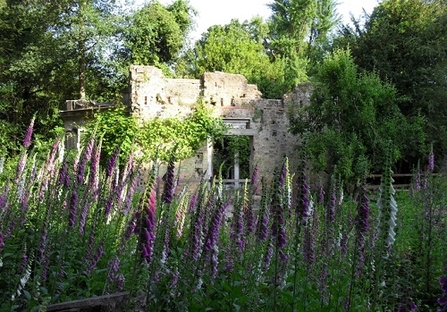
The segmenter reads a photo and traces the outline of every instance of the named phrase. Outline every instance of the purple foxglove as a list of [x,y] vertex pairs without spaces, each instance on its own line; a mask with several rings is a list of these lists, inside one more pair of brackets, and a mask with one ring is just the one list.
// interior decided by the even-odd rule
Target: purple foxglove
[[116,278],[117,280],[117,290],[119,291],[123,291],[124,287],[125,279],[124,275],[121,273],[119,273]]
[[[277,248],[281,249],[285,247],[287,242],[285,228],[285,221],[284,216],[285,212],[284,205],[281,205],[280,200],[280,189],[278,189],[282,183],[282,178],[284,171],[283,169],[281,176],[276,178],[277,183],[274,184],[270,210],[271,209],[272,224],[271,229],[272,236],[275,240],[276,249]],[[279,177],[279,181],[277,180]]]
[[327,207],[327,215],[326,219],[328,223],[333,223],[335,222],[335,218],[337,201],[337,194],[335,182],[334,183],[333,187],[332,185],[331,197]]
[[68,225],[71,227],[73,227],[75,223],[77,206],[78,196],[76,190],[73,190],[73,192],[70,201],[69,212],[69,216]]
[[189,212],[191,213],[195,210],[198,197],[198,195],[199,194],[195,193],[191,196],[189,204]]
[[248,189],[248,185],[246,184],[244,188],[244,195],[242,201],[243,206],[243,210],[244,224],[245,234],[248,235],[253,233],[255,228],[255,218],[253,209],[253,205],[250,200],[249,198]]
[[440,312],[444,312],[447,311],[447,274],[439,279],[439,283],[442,291],[442,293],[441,297],[438,298],[438,304],[442,307],[436,311]]
[[148,207],[145,212],[144,221],[141,227],[142,233],[140,234],[140,238],[142,242],[142,256],[148,263],[152,260],[153,246],[155,239],[155,234],[154,234],[156,222],[156,216],[155,212],[156,206],[156,193],[154,189],[152,189],[149,196],[149,200]]
[[130,186],[127,190],[125,200],[123,207],[123,212],[126,216],[128,214],[131,209],[132,202],[133,196],[140,180],[141,178],[139,174],[134,177]]
[[90,207],[92,203],[87,200],[85,203],[80,216],[79,225],[79,231],[80,235],[82,235],[84,234],[86,222],[89,210]]
[[111,284],[112,283],[115,281],[117,272],[118,272],[120,264],[120,259],[116,256],[108,261],[108,280]]
[[15,183],[18,183],[26,164],[27,160],[27,154],[25,151],[21,156],[17,166],[16,176],[15,179]]
[[432,149],[429,154],[428,161],[428,169],[429,171],[433,171],[434,170],[435,158],[435,157]]
[[54,171],[55,169],[55,162],[57,153],[59,149],[60,142],[59,138],[58,140],[56,140],[52,147],[51,151],[46,160],[46,169],[49,174],[49,175],[52,179],[55,173]]
[[23,146],[26,148],[28,148],[30,146],[31,142],[34,125],[35,120],[35,116],[33,116],[33,117],[30,124],[28,128],[23,142]]
[[194,224],[192,241],[192,245],[191,249],[192,253],[192,258],[194,262],[198,261],[199,258],[201,253],[201,249],[203,244],[203,237],[202,228],[204,219],[202,215],[200,215]]
[[[237,246],[237,250],[241,255],[245,248],[245,242],[244,227],[243,210],[242,212],[243,206],[239,203],[234,206],[233,211],[233,216],[231,226],[230,236],[233,243]],[[235,202],[239,202],[239,199],[238,201]]]
[[168,165],[165,177],[164,189],[162,197],[162,202],[169,205],[172,202],[174,194],[175,188],[175,165],[174,160],[172,157]]
[[114,170],[117,163],[119,152],[120,149],[117,147],[114,152],[113,154],[108,161],[106,172],[106,177],[110,177],[113,173]]
[[259,170],[258,165],[256,165],[253,171],[252,177],[251,178],[251,182],[250,182],[252,189],[252,194],[257,194],[258,188],[259,190],[259,185],[258,180]]
[[90,164],[91,170],[91,176],[90,185],[91,189],[90,191],[93,195],[96,198],[98,194],[99,182],[99,168],[101,149],[102,142],[101,140],[97,146],[95,146],[93,155],[92,160]]
[[273,256],[273,251],[274,253],[273,247],[271,242],[268,243],[267,248],[263,258],[263,271],[265,272],[269,269]]
[[104,243],[102,243],[97,250],[95,254],[89,263],[89,264],[85,272],[85,273],[88,277],[91,273],[96,267],[96,266],[104,252]]
[[70,175],[68,171],[68,167],[67,162],[64,162],[61,168],[60,168],[58,181],[58,185],[63,185],[68,188],[70,184]]
[[318,204],[322,205],[324,204],[325,192],[323,186],[324,185],[320,185],[319,192],[318,200]]
[[217,209],[215,214],[211,222],[211,225],[208,231],[207,238],[205,244],[205,249],[206,251],[210,251],[212,250],[217,246],[220,230],[225,212],[230,205],[231,204],[231,200],[226,203],[227,204],[222,205],[219,209]]

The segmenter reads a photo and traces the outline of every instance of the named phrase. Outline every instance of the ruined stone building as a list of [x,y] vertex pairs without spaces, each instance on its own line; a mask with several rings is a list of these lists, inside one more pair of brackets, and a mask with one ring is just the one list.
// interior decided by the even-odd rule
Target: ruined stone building
[[[261,175],[271,176],[275,168],[281,165],[285,156],[289,157],[290,165],[294,166],[297,153],[295,148],[298,138],[289,133],[289,121],[287,115],[289,105],[304,105],[309,102],[311,89],[309,84],[304,84],[295,89],[293,93],[286,95],[280,100],[264,99],[255,85],[248,84],[244,76],[236,74],[229,74],[220,72],[206,73],[199,79],[171,79],[165,77],[160,69],[150,66],[135,66],[130,67],[130,94],[126,101],[130,108],[130,112],[145,120],[157,117],[161,118],[185,116],[191,113],[192,109],[199,99],[212,109],[214,116],[222,118],[229,127],[228,135],[245,136],[250,157],[241,162],[236,155],[230,156],[231,162],[224,177],[227,184],[231,184],[237,186],[250,176],[256,164]],[[189,182],[198,182],[202,177],[209,178],[218,170],[215,160],[225,152],[225,141],[218,146],[207,143],[190,159],[182,161],[180,173],[180,181]],[[95,105],[94,107],[74,101],[67,101],[67,109],[61,112],[61,117],[64,121],[66,131],[70,138],[68,144],[75,147],[79,142],[79,138],[89,110],[96,109],[107,109],[107,105]]]

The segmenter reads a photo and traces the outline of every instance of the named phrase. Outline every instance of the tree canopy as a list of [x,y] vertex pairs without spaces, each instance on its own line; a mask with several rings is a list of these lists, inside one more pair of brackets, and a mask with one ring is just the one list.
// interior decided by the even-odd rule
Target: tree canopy
[[21,139],[32,117],[36,116],[35,131],[39,145],[60,133],[59,109],[67,99],[88,99],[119,102],[122,92],[127,88],[129,64],[156,65],[168,76],[198,78],[206,71],[220,71],[243,74],[250,83],[255,83],[266,98],[280,98],[303,81],[313,81],[315,92],[311,106],[291,114],[291,131],[306,136],[308,147],[317,168],[334,171],[335,166],[348,180],[365,168],[374,170],[380,166],[384,147],[390,140],[395,144],[394,155],[401,170],[408,171],[427,151],[428,146],[433,145],[436,154],[444,155],[447,150],[446,100],[447,96],[446,56],[447,10],[445,0],[383,0],[363,22],[355,21],[353,27],[344,25],[337,34],[335,28],[339,22],[336,2],[332,0],[273,0],[268,4],[272,15],[266,20],[256,17],[249,21],[232,20],[229,24],[211,26],[193,46],[188,46],[186,39],[194,21],[195,11],[187,0],[174,0],[166,6],[158,1],[149,1],[141,8],[125,11],[118,1],[89,0],[31,1],[7,0],[0,2],[0,131],[0,154],[14,155],[19,150]]
[[421,120],[417,119],[414,123],[410,124],[401,112],[397,104],[396,90],[391,84],[384,82],[374,73],[362,73],[355,64],[349,50],[337,50],[325,59],[314,78],[314,89],[310,105],[295,109],[290,113],[291,125],[291,131],[302,136],[304,140],[302,148],[307,152],[315,170],[339,175],[343,181],[352,186],[356,184],[358,179],[365,176],[368,172],[382,170],[387,150],[391,146],[394,160],[401,159],[409,141],[415,140],[413,146],[421,147],[424,143],[424,136],[421,130]]
[[189,65],[186,74],[196,77],[200,77],[205,72],[221,71],[231,73],[236,73],[244,75],[250,83],[256,83],[265,98],[280,98],[289,91],[301,81],[306,80],[305,68],[306,64],[304,60],[298,65],[294,67],[293,74],[290,67],[291,63],[287,58],[279,57],[272,61],[265,48],[264,43],[267,39],[268,33],[268,26],[259,17],[243,23],[233,19],[229,24],[223,26],[217,25],[211,27],[196,44],[194,48],[185,55],[186,61]]
[[[387,0],[380,3],[366,20],[364,28],[345,28],[342,37],[342,45],[350,46],[356,64],[363,70],[369,72],[374,71],[382,79],[390,82],[396,88],[398,105],[404,115],[408,118],[413,118],[420,115],[424,117],[426,121],[424,128],[428,142],[433,144],[436,154],[443,155],[447,150],[447,129],[445,122],[447,112],[445,103],[447,99],[447,77],[445,73],[447,66],[447,8],[445,1],[437,0],[433,1],[415,0]],[[407,161],[412,164],[423,155],[414,152],[407,155]]]

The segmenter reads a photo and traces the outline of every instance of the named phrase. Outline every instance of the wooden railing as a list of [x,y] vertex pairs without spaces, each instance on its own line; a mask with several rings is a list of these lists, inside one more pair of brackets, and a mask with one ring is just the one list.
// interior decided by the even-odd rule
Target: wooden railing
[[[392,177],[395,182],[393,183],[393,187],[396,189],[403,189],[410,188],[412,180],[414,174],[410,173],[403,173],[399,174],[393,174]],[[380,185],[380,181],[382,176],[382,174],[372,174],[367,178],[367,182],[369,179],[368,187],[366,188],[371,189],[378,189]],[[437,173],[426,173],[430,176],[440,176],[443,174]]]

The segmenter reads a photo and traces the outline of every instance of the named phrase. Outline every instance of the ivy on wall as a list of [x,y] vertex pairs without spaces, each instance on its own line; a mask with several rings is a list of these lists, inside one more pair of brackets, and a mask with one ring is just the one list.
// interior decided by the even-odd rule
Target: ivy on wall
[[131,116],[126,112],[124,107],[116,107],[99,114],[95,114],[93,118],[86,126],[86,131],[90,136],[94,135],[103,137],[103,152],[107,158],[112,155],[116,147],[120,147],[120,157],[128,157],[132,150],[140,149],[143,160],[155,160],[168,161],[172,155],[176,160],[182,160],[191,157],[206,142],[207,138],[219,139],[225,132],[227,128],[220,118],[212,117],[210,109],[206,108],[203,103],[198,102],[195,106],[191,114],[185,117],[167,118],[155,118],[140,125],[138,125],[137,117]]

